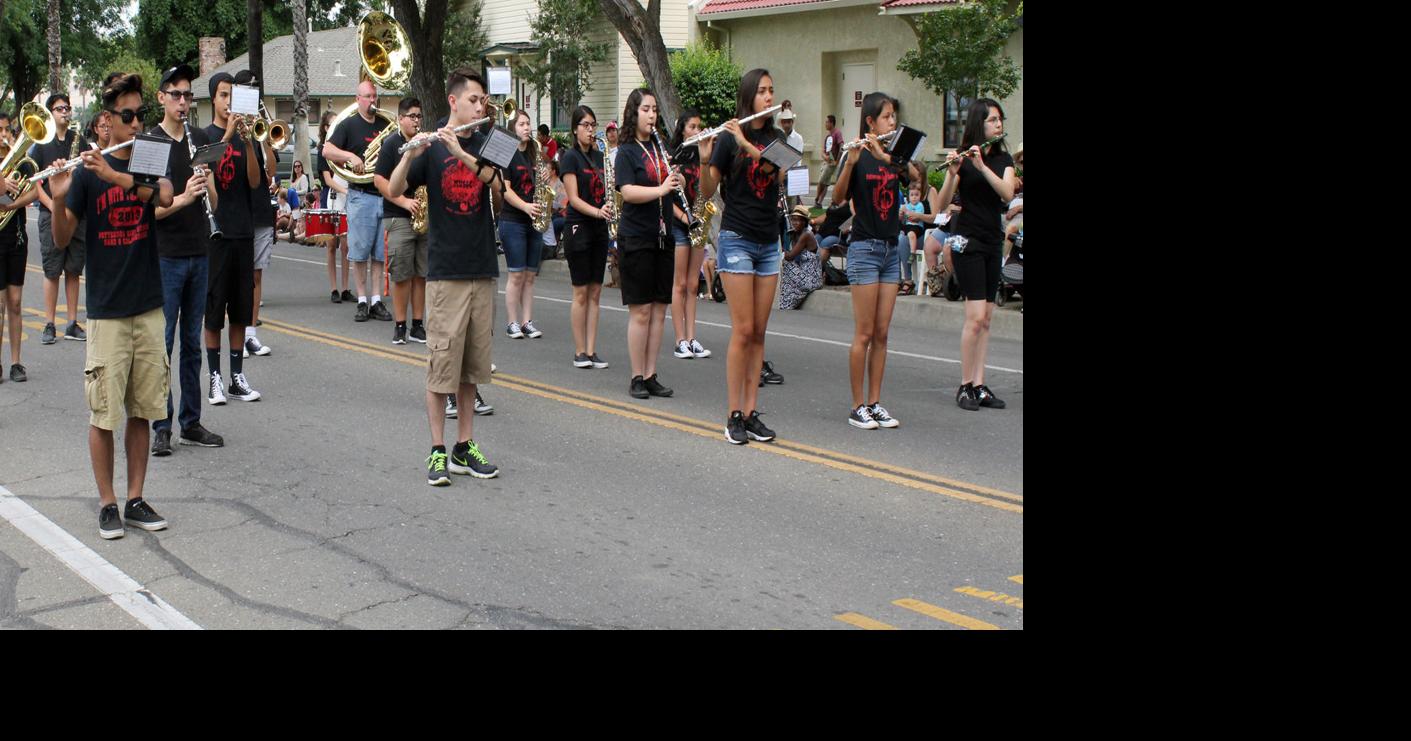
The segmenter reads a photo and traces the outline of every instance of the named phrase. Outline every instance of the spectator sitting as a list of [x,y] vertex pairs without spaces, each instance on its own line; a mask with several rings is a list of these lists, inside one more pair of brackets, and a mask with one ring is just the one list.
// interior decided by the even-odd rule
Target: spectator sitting
[[846,255],[847,237],[850,230],[849,222],[852,216],[851,201],[828,208],[825,213],[810,220],[818,236],[820,263],[827,262],[832,255]]
[[823,286],[820,262],[816,254],[817,243],[809,227],[810,220],[808,208],[801,205],[795,207],[790,215],[790,247],[781,264],[779,288],[779,306],[781,310],[798,308],[809,293]]
[[280,233],[284,231],[284,237],[287,241],[290,237],[289,231],[291,227],[292,219],[292,211],[286,190],[282,189],[277,193],[278,201],[278,212],[275,226],[276,240]]

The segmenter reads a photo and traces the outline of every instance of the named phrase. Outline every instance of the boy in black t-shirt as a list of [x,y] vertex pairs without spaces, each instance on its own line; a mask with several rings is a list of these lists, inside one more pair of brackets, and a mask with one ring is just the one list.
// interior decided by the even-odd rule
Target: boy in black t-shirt
[[[41,344],[53,344],[56,340],[57,305],[61,275],[69,321],[63,336],[66,340],[86,341],[86,333],[78,323],[78,301],[85,249],[82,230],[76,230],[73,242],[62,248],[53,242],[52,213],[55,209],[48,181],[38,183],[40,250],[44,274],[46,310],[46,325],[41,336]],[[33,144],[27,154],[42,168],[47,168],[68,159],[74,147],[74,137],[79,135],[69,129],[72,111],[70,100],[66,94],[56,93],[47,98],[46,105],[56,126],[57,136],[46,144]],[[79,142],[78,149],[88,149],[87,143]]]
[[[39,188],[32,185],[22,197],[20,191],[24,178],[33,174],[32,168],[18,168],[0,187],[0,195],[4,196],[0,205],[0,217],[10,213],[10,220],[0,232],[0,315],[4,316],[9,329],[11,364],[9,376],[13,382],[27,382],[27,372],[21,361],[22,292],[25,278],[27,255],[27,206],[36,200]],[[11,148],[14,143],[8,114],[0,111],[0,143]],[[4,367],[0,363],[0,382],[4,382]],[[0,344],[3,344],[4,326],[0,326]]]
[[[125,522],[149,530],[163,530],[168,524],[142,499],[150,436],[148,422],[165,416],[169,384],[162,337],[164,333],[163,296],[154,223],[154,207],[169,207],[173,201],[171,182],[165,179],[146,180],[127,173],[130,148],[105,156],[93,149],[83,153],[83,168],[49,178],[54,200],[53,233],[55,245],[67,245],[82,213],[87,233],[87,307],[90,333],[84,370],[86,396],[90,410],[89,449],[100,498],[99,532],[104,539],[122,538]],[[134,139],[145,113],[140,75],[126,75],[115,80],[104,89],[102,116],[111,124],[111,141],[119,144]],[[119,518],[113,482],[114,448],[113,432],[126,414],[127,490],[125,517]]]

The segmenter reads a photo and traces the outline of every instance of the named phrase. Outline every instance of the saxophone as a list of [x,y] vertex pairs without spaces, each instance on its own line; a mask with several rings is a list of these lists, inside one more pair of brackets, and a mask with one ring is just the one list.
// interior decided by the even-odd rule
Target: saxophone
[[81,142],[82,138],[80,134],[80,126],[76,123],[72,123],[69,129],[69,133],[71,140],[71,149],[69,155],[69,159],[74,159],[79,155],[81,148]]
[[713,200],[705,198],[703,193],[699,192],[692,210],[698,221],[696,225],[690,229],[689,236],[692,249],[704,249],[708,242],[711,230],[710,223],[719,210]]
[[551,227],[552,211],[554,192],[550,182],[550,176],[549,165],[543,155],[543,148],[535,138],[531,137],[529,141],[535,147],[534,198],[534,203],[542,208],[539,215],[532,220],[532,228],[536,231],[542,233],[547,231]]
[[411,225],[415,233],[419,235],[424,235],[428,233],[429,226],[428,219],[428,211],[429,207],[427,187],[424,185],[418,187],[414,193],[414,197],[419,205],[419,212],[411,219]]
[[604,163],[603,167],[605,184],[605,188],[612,203],[612,216],[608,221],[609,236],[611,240],[617,240],[618,222],[621,206],[621,194],[615,190],[615,174],[614,165],[607,156],[607,147],[604,139],[596,139],[597,143],[604,156]]

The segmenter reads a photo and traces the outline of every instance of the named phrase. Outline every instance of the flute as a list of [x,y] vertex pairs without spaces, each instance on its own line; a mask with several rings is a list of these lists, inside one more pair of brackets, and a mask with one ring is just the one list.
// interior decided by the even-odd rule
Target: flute
[[[74,170],[83,164],[82,156],[65,161],[62,165],[43,170],[28,179],[32,183],[47,179],[53,175]],[[100,155],[107,155],[133,145],[135,139],[109,147],[100,151]]]
[[[973,152],[969,150],[952,152],[941,165],[941,168],[947,168],[961,158],[974,156]],[[979,146],[982,151],[1003,139],[1007,137],[1007,134],[1002,134],[986,141]]]
[[[725,126],[721,125],[705,132],[700,133],[682,142],[682,147],[691,145],[715,136],[725,130]],[[760,117],[770,115],[782,109],[783,105],[776,105],[764,111],[739,119],[738,123],[743,124]]]
[[[424,132],[415,137],[410,141],[403,145],[397,150],[399,154],[404,154],[412,149],[431,144],[430,143],[439,135],[435,132]],[[492,117],[484,117],[475,121],[465,124],[453,128],[453,133],[459,134],[461,132],[484,124],[495,119]]]
[[[855,148],[867,145],[867,140],[863,138],[846,144],[841,147],[840,152],[847,152]],[[877,139],[879,143],[885,143],[896,136],[900,132],[900,128],[881,136]]]

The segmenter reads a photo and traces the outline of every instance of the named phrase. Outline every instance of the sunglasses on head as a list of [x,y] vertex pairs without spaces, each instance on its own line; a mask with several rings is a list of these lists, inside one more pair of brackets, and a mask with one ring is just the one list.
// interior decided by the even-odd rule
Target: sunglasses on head
[[145,119],[149,111],[148,107],[144,105],[136,110],[125,109],[121,110],[111,109],[105,109],[110,114],[119,116],[124,124],[131,124],[135,118],[141,118]]

